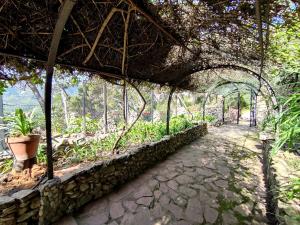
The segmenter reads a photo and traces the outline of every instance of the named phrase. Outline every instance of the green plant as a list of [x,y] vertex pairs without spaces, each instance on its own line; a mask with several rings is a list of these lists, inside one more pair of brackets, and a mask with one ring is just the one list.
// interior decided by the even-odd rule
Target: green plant
[[279,131],[279,136],[275,143],[273,147],[273,152],[277,152],[280,149],[285,145],[290,148],[292,149],[296,143],[300,143],[300,88],[299,88],[294,92],[296,93],[292,94],[284,100],[284,102],[283,106],[284,110],[279,116],[276,122],[277,122],[278,127]]
[[264,118],[260,126],[261,126],[261,130],[264,131],[269,130],[269,128],[272,132],[273,131],[275,130],[276,120],[275,116],[273,115],[268,115],[268,116]]
[[8,172],[12,169],[13,163],[13,159],[8,159],[4,160],[4,161],[0,163],[0,174],[4,174]]
[[33,130],[34,126],[33,118],[34,114],[34,111],[27,116],[23,111],[23,110],[19,108],[15,110],[15,112],[14,116],[5,117],[4,120],[5,121],[7,122],[7,126],[10,134],[12,136],[25,136],[31,134]]
[[181,115],[179,116],[173,117],[170,122],[170,133],[173,134],[177,133],[188,128],[193,126],[193,125],[192,121],[188,119],[188,118],[183,115]]
[[[67,131],[67,133],[79,133],[83,131],[83,118],[81,117],[74,117],[76,118],[71,118],[69,122],[69,127]],[[86,116],[86,131],[89,133],[94,133],[99,130],[101,129],[101,127],[100,120],[96,119],[92,119],[90,115],[88,113]]]
[[210,123],[215,121],[218,119],[213,115],[206,115],[204,119],[204,121],[206,121]]
[[290,183],[282,189],[284,189],[284,191],[281,191],[282,196],[286,201],[294,199],[300,199],[300,178],[294,178],[296,179],[292,179]]

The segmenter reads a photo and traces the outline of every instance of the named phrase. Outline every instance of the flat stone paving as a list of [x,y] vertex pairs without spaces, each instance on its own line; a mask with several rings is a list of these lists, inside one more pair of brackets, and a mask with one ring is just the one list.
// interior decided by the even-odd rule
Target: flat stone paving
[[260,145],[256,138],[255,130],[247,125],[225,125],[218,128],[209,128],[209,134],[181,149],[156,166],[148,170],[136,179],[128,183],[116,192],[88,204],[77,213],[72,216],[68,216],[59,221],[56,225],[102,225],[163,225],[167,224],[176,225],[222,224],[226,225],[243,224],[267,224],[265,205],[265,191],[261,161],[262,157]]

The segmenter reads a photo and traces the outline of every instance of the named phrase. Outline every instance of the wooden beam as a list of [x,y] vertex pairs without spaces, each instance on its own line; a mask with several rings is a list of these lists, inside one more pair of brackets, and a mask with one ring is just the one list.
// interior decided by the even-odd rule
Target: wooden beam
[[57,54],[58,48],[65,25],[67,21],[76,2],[75,0],[65,0],[65,2],[63,3],[59,13],[58,19],[56,23],[53,35],[49,52],[48,59],[46,65],[46,71],[45,94],[45,111],[46,131],[47,153],[47,173],[48,179],[53,179],[53,169],[52,146],[52,139],[51,112],[52,98],[51,100],[52,92],[52,84],[54,67]]

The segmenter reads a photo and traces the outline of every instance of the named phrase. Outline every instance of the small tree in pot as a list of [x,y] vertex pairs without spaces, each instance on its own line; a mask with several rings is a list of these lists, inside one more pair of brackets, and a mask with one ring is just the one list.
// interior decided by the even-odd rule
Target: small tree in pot
[[5,120],[8,126],[9,134],[5,141],[7,145],[13,154],[15,158],[15,162],[29,162],[29,165],[25,165],[23,169],[27,168],[31,168],[33,163],[35,162],[35,158],[37,151],[40,139],[40,135],[36,134],[33,134],[34,124],[32,120],[33,116],[33,112],[28,116],[24,113],[22,109],[16,109],[14,116],[6,117]]

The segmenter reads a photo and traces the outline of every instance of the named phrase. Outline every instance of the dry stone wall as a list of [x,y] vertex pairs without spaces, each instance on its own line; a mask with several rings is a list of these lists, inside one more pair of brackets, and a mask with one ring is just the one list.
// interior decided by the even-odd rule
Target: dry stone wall
[[140,147],[107,161],[94,163],[73,173],[49,181],[39,187],[38,190],[24,190],[16,193],[12,196],[4,196],[0,197],[0,225],[30,225],[35,224],[48,225],[60,218],[62,215],[73,212],[91,200],[99,198],[104,195],[111,192],[120,185],[142,173],[146,169],[158,162],[164,159],[181,147],[188,144],[207,133],[207,124],[201,124],[181,132],[173,136],[168,136],[158,142],[154,142]]

